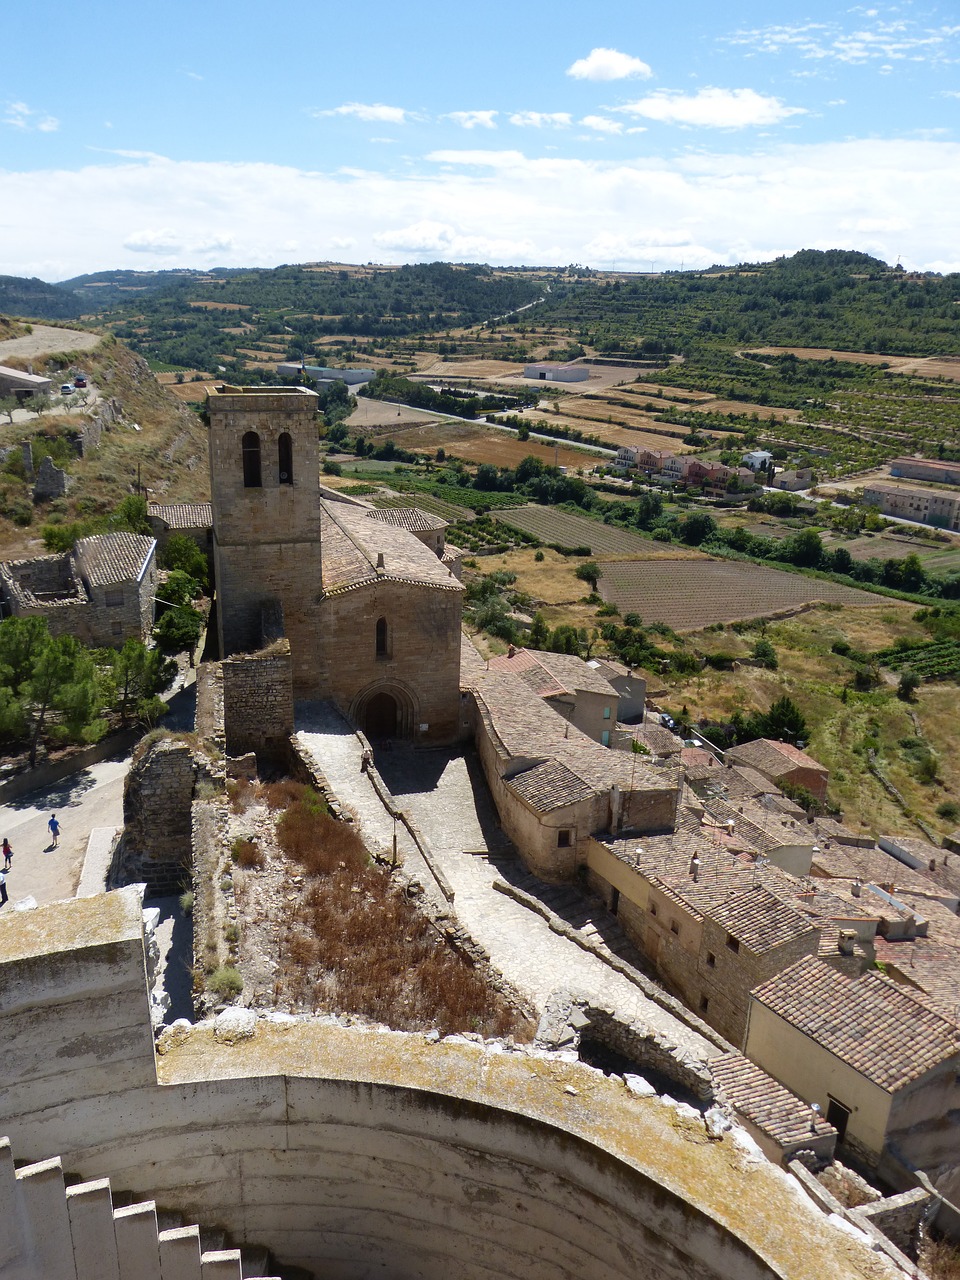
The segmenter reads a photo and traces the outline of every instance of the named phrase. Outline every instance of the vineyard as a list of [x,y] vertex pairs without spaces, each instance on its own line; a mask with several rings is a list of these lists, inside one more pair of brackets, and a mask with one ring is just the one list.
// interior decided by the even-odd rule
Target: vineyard
[[603,559],[622,558],[643,559],[704,559],[700,554],[671,544],[659,543],[626,530],[554,508],[531,505],[517,508],[497,514],[497,519],[533,536],[546,545],[567,549],[586,548],[584,553]]
[[882,666],[912,674],[924,682],[942,680],[960,680],[960,640],[934,640],[905,647],[897,647],[879,652],[873,656]]
[[663,623],[678,631],[692,631],[711,625],[768,616],[801,607],[814,601],[858,607],[874,606],[877,600],[866,592],[745,562],[716,561],[701,557],[695,560],[651,561],[610,561],[603,564],[599,590],[605,601],[616,605],[621,614],[638,613],[644,624]]
[[382,493],[372,495],[369,500],[379,509],[394,509],[415,506],[452,523],[473,520],[473,511],[426,493],[417,492],[407,495],[398,495]]

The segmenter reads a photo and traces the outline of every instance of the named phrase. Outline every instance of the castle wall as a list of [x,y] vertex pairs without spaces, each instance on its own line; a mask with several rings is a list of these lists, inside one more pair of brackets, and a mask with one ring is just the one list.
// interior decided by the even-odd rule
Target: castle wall
[[189,884],[192,853],[191,824],[191,806],[197,769],[188,743],[172,739],[162,739],[152,745],[131,768],[126,780],[124,794],[124,830],[117,869],[112,879],[123,884],[145,882],[152,893],[180,892]]
[[[71,1173],[85,1179],[109,1178],[113,1187],[270,1248],[287,1265],[302,1265],[329,1280],[356,1280],[387,1272],[397,1280],[528,1280],[588,1276],[593,1280],[767,1280],[788,1274],[792,1280],[865,1280],[876,1273],[870,1247],[835,1229],[780,1171],[741,1152],[730,1137],[707,1142],[701,1118],[684,1119],[656,1098],[637,1098],[617,1080],[552,1055],[487,1046],[456,1037],[429,1044],[423,1036],[341,1025],[337,1020],[257,1018],[251,1010],[230,1009],[213,1023],[168,1028],[161,1036],[155,1065],[147,1001],[139,894],[131,888],[0,918],[0,1060],[5,1064],[0,1126],[21,1161],[47,1161],[54,1152]],[[51,1271],[16,1270],[10,1200],[0,1215],[0,1259],[17,1280],[50,1280]],[[20,1180],[52,1195],[62,1188],[55,1160]]]
[[289,642],[282,640],[274,643],[267,651],[225,659],[222,665],[223,713],[226,752],[233,757],[250,751],[265,751],[280,755],[286,754],[289,736],[294,732],[292,665]]

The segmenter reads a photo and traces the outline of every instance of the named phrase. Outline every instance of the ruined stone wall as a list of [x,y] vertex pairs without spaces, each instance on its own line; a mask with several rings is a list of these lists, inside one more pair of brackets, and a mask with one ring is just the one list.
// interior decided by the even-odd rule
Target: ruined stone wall
[[124,795],[124,833],[110,880],[115,884],[146,883],[150,892],[159,894],[178,892],[189,886],[192,860],[191,807],[197,773],[197,766],[190,745],[182,740],[163,738],[150,745],[142,757],[133,764],[126,780]]
[[270,754],[276,757],[284,756],[288,749],[288,740],[294,729],[292,662],[289,641],[281,640],[273,643],[267,650],[226,659],[222,662],[223,718],[225,748],[228,755],[235,756],[251,751]]

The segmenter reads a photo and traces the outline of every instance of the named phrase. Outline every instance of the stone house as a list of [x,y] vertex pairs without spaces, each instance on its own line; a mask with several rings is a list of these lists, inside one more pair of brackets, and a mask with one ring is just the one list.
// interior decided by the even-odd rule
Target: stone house
[[806,955],[817,955],[821,938],[821,923],[789,900],[797,886],[779,869],[740,862],[685,819],[672,835],[614,841],[592,840],[588,853],[588,882],[617,916],[625,932],[655,968],[659,977],[695,1012],[735,1045],[743,1045],[750,989]]
[[125,531],[80,538],[71,552],[0,564],[0,598],[5,616],[40,616],[46,619],[52,635],[70,634],[92,647],[121,647],[127,639],[146,639],[152,630],[157,582],[155,539]]
[[610,658],[594,658],[587,660],[587,665],[612,686],[618,697],[617,717],[620,723],[631,724],[641,723],[644,718],[647,685],[644,677],[623,664]]
[[875,483],[863,488],[863,504],[877,507],[883,515],[893,516],[949,530],[960,531],[960,497],[942,490],[919,488]]
[[821,803],[826,801],[829,778],[829,771],[810,756],[792,744],[766,739],[759,739],[727,749],[726,756],[727,762],[749,766],[778,786],[788,785],[802,787]]
[[960,464],[916,457],[898,457],[889,463],[891,477],[925,480],[943,484],[960,485]]
[[160,553],[173,534],[189,537],[212,563],[213,534],[213,522],[212,505],[207,502],[167,504],[148,502],[148,518]]
[[809,488],[815,483],[815,474],[811,468],[789,469],[776,473],[771,486],[778,490],[790,492],[795,492]]
[[820,1106],[828,1122],[837,1129],[841,1144],[863,1163],[896,1183],[898,1170],[922,1168],[932,1179],[948,1176],[959,1164],[955,1127],[946,1121],[960,1110],[960,1032],[955,1022],[935,1011],[921,995],[873,971],[852,979],[808,956],[752,991],[746,1039],[746,1054],[798,1096]]
[[450,742],[461,732],[459,680],[462,586],[433,545],[442,539],[442,528],[408,529],[404,519],[379,518],[366,509],[320,497],[316,394],[303,387],[221,387],[208,398],[211,488],[220,649],[224,658],[260,649],[265,639],[263,618],[279,616],[290,648],[294,697],[332,700],[373,738],[398,736],[421,743]]
[[577,656],[517,648],[511,645],[508,653],[490,659],[489,668],[510,674],[519,679],[563,717],[593,740],[604,746],[611,746],[618,718],[618,695],[598,671]]
[[675,825],[680,792],[678,770],[649,764],[623,752],[607,750],[572,724],[521,679],[485,664],[471,644],[464,639],[462,678],[469,720],[480,760],[504,830],[528,868],[544,881],[572,881],[585,864],[591,835],[597,832],[669,832]]

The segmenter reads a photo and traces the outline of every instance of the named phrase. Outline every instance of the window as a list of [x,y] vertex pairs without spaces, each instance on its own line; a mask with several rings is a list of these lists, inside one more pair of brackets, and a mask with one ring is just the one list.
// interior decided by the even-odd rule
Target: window
[[609,706],[604,707],[603,713],[603,717],[606,721],[611,718],[611,710]]
[[291,435],[287,432],[282,432],[278,439],[278,480],[281,485],[293,485],[293,452]]
[[609,747],[610,742],[610,734],[608,730],[603,730],[601,737],[601,746]]
[[380,617],[376,623],[376,657],[379,659],[385,659],[389,657],[388,646],[388,625],[385,617]]
[[737,955],[740,949],[740,942],[732,935],[727,933],[726,942],[726,946]]
[[657,908],[656,903],[651,901],[649,905],[649,911],[652,916],[657,917]]
[[105,593],[105,605],[108,607],[121,607],[124,602],[124,593],[122,588],[108,588]]
[[570,847],[572,842],[572,833],[570,829],[561,829],[558,831],[557,842],[557,847],[562,848]]
[[671,921],[670,925],[670,929],[673,934],[679,935],[680,931],[679,925],[677,921]]
[[716,956],[712,952],[708,952],[706,956],[706,963],[709,968],[714,968],[716,964]]
[[709,998],[704,996],[700,998],[699,1005],[700,1011],[706,1013],[709,1008]]
[[114,636],[122,636],[123,630],[122,622],[116,620],[111,623],[111,634]]
[[261,447],[258,433],[251,431],[245,433],[242,438],[242,457],[244,488],[262,487],[261,468]]

